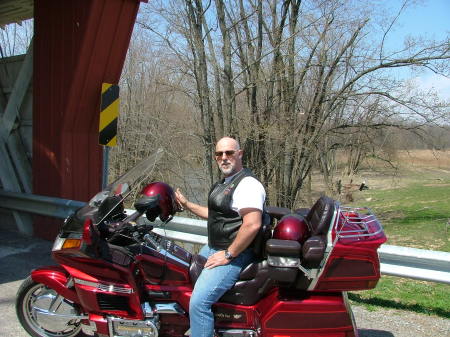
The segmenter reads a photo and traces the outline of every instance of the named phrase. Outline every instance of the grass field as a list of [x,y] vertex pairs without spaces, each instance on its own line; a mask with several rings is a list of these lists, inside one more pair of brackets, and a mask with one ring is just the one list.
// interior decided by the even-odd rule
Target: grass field
[[365,201],[364,205],[372,209],[382,223],[389,239],[388,244],[450,252],[450,227],[449,223],[450,217],[450,180],[431,185],[425,185],[418,182],[408,184],[407,186],[385,190],[374,190],[362,191],[365,197]]
[[[386,244],[450,252],[450,152],[433,153],[428,151],[417,151],[401,154],[399,158],[399,170],[390,169],[361,172],[369,187],[369,190],[354,192],[354,204],[370,207],[383,224],[388,240]],[[365,304],[369,307],[381,306],[399,308],[450,318],[450,285],[383,276],[375,290],[352,293],[348,295],[352,301]]]

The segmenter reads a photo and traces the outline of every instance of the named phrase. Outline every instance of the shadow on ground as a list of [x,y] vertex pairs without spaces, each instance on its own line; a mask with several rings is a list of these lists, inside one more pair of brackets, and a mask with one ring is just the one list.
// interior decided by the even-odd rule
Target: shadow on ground
[[350,293],[348,295],[350,300],[360,304],[365,304],[378,306],[384,308],[389,308],[402,310],[425,314],[433,314],[441,317],[446,318],[450,317],[450,310],[445,310],[437,308],[427,308],[419,304],[407,304],[399,302],[392,300],[383,299],[379,298],[363,298],[360,294]]
[[0,234],[1,238],[0,243],[0,264],[3,268],[0,268],[0,284],[2,284],[23,279],[29,276],[32,269],[42,266],[55,264],[51,257],[52,242],[46,241],[41,239],[28,237],[18,232],[1,229]]
[[394,337],[394,336],[391,332],[379,330],[369,329],[358,329],[358,331],[359,337]]

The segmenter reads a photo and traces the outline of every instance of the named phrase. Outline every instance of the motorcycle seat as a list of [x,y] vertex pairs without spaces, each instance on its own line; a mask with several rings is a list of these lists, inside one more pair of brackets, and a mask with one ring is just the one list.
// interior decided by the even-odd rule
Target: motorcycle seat
[[[220,302],[241,305],[253,305],[258,302],[261,298],[265,296],[275,283],[275,281],[270,278],[270,270],[266,259],[261,261],[257,261],[250,264],[242,270],[238,280],[233,287],[224,294],[219,301]],[[206,258],[200,255],[193,255],[189,272],[192,284],[194,286],[206,262]]]

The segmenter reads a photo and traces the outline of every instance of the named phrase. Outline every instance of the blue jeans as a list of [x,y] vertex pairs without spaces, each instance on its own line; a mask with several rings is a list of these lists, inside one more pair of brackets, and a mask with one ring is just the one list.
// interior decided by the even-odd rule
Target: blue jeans
[[[203,269],[196,283],[191,297],[189,310],[190,320],[191,337],[214,337],[214,318],[211,310],[211,306],[220,299],[225,292],[234,286],[239,277],[241,270],[249,264],[253,258],[253,253],[251,249],[247,249],[232,260],[229,264],[220,266],[210,269]],[[219,250],[211,248],[206,244],[201,250],[199,254],[207,258]]]

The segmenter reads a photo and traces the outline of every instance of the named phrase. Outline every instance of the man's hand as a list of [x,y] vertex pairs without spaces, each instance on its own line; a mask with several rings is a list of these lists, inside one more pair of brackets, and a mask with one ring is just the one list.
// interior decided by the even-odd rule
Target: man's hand
[[184,209],[182,210],[187,210],[200,217],[204,219],[208,219],[208,208],[189,201],[182,193],[178,187],[177,189],[174,194],[175,194],[175,198],[177,203]]
[[210,269],[221,265],[225,265],[231,262],[225,256],[225,251],[219,251],[210,256],[205,264],[205,268]]
[[181,192],[179,188],[177,188],[177,190],[175,192],[175,197],[177,202],[180,206],[181,208],[185,209],[188,201],[184,195]]

